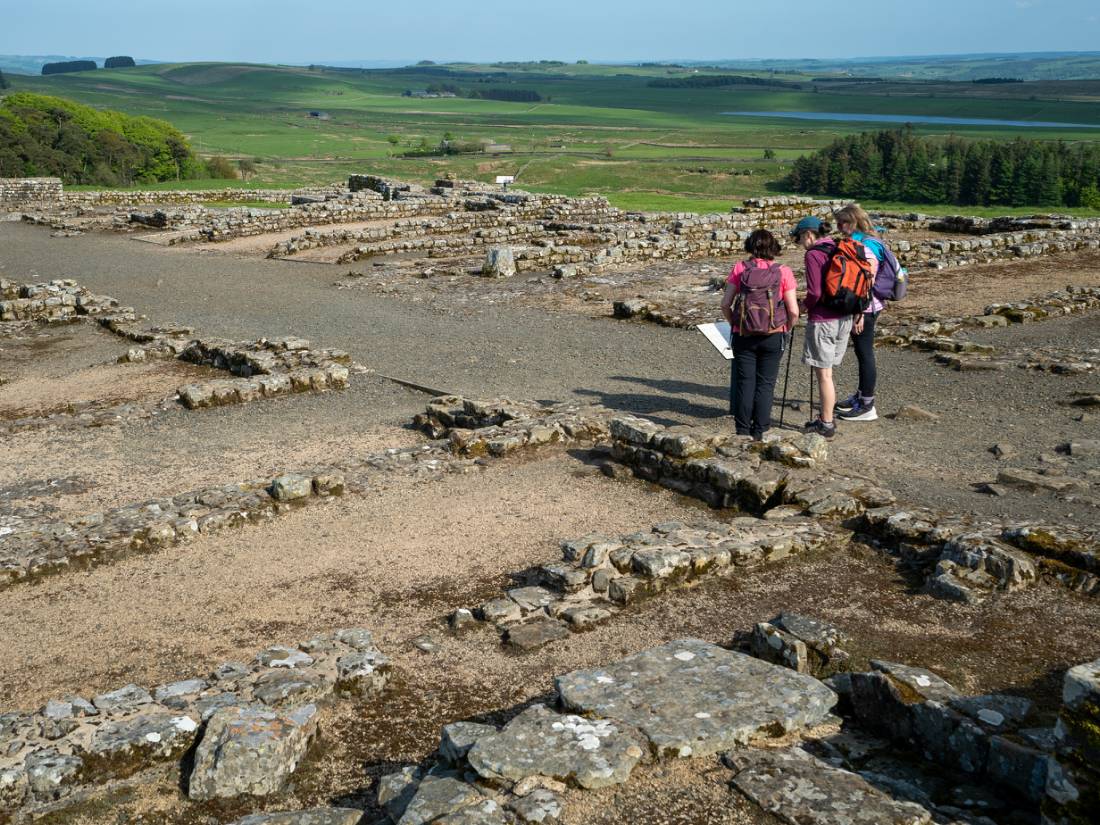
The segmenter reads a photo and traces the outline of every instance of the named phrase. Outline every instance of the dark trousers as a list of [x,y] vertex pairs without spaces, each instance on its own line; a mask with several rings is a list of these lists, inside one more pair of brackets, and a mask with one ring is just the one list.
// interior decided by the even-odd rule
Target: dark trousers
[[774,333],[767,335],[733,335],[734,364],[732,380],[735,385],[731,394],[737,434],[744,435],[761,436],[771,427],[771,413],[775,386],[786,341],[786,333]]
[[874,397],[877,380],[877,369],[874,348],[874,335],[877,318],[880,313],[863,313],[864,324],[863,331],[857,335],[854,331],[850,337],[858,364],[859,382],[858,390],[860,395],[867,398]]

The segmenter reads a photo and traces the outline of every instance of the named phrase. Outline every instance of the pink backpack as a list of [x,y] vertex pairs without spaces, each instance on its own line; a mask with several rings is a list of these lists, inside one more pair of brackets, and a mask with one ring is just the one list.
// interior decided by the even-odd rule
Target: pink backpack
[[765,335],[777,331],[788,323],[788,315],[781,293],[781,266],[773,261],[766,267],[757,267],[755,260],[747,260],[740,277],[740,284],[733,306],[733,313],[740,335]]

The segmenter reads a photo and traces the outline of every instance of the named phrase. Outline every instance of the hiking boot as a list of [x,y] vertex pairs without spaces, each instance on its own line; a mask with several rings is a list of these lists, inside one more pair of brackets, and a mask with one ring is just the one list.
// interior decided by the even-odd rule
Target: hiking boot
[[857,391],[844,400],[836,403],[834,409],[838,412],[845,412],[850,410],[857,406],[860,400],[859,392]]
[[867,422],[877,420],[878,416],[873,402],[868,404],[861,399],[857,399],[855,405],[846,410],[837,408],[836,415],[841,419],[847,421],[862,421]]
[[806,432],[818,434],[827,439],[832,439],[836,433],[836,428],[835,423],[827,423],[816,417],[813,421],[807,423],[804,428]]

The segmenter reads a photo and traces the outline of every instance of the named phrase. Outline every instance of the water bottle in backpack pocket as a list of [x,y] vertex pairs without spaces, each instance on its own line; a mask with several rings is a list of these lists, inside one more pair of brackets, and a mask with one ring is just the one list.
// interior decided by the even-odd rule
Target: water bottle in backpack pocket
[[753,259],[745,262],[740,278],[740,283],[733,307],[733,314],[740,335],[765,335],[779,330],[788,324],[788,315],[781,293],[782,272],[779,264],[771,261],[767,267],[757,267]]

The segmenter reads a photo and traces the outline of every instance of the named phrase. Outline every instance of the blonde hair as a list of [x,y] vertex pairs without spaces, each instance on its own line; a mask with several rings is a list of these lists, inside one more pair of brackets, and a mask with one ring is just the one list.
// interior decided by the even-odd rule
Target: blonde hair
[[857,204],[851,204],[834,212],[834,218],[838,225],[844,223],[856,228],[855,230],[865,235],[875,235],[875,229],[868,213]]

